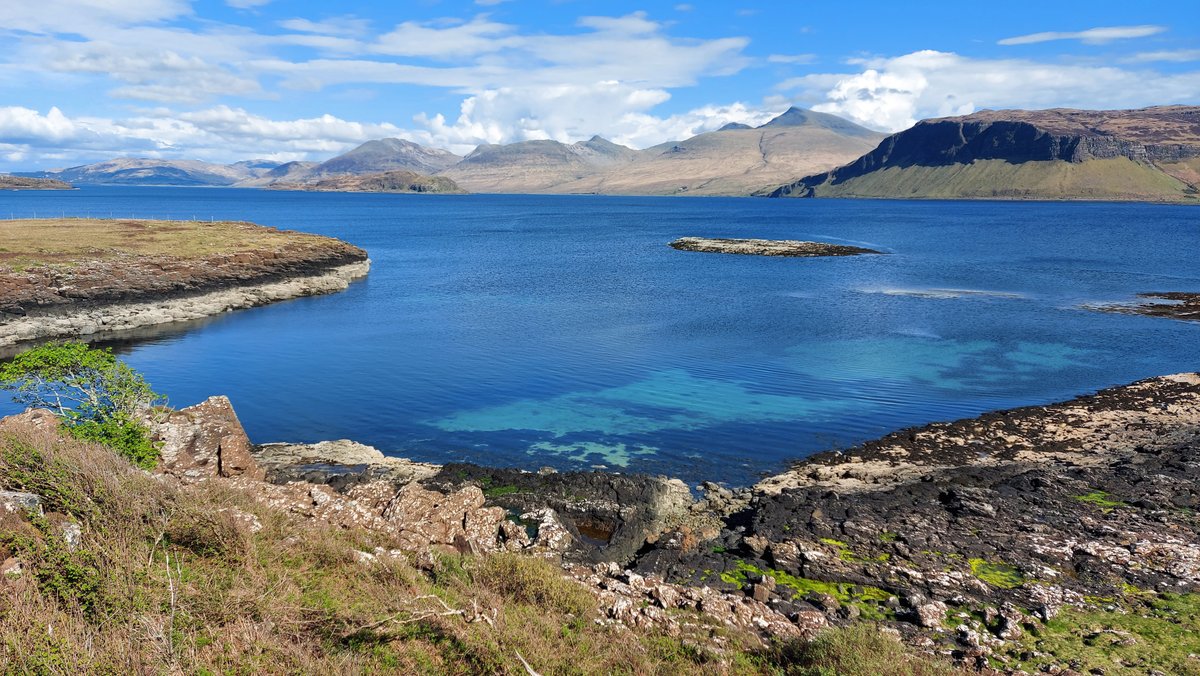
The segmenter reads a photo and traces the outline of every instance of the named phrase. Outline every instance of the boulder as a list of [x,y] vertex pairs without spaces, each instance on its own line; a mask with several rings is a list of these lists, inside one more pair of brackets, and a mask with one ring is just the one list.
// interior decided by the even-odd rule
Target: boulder
[[151,417],[148,421],[153,439],[161,444],[161,458],[160,469],[165,472],[191,478],[244,476],[254,479],[264,479],[265,473],[251,455],[252,446],[228,398],[224,396],[214,396],[199,404],[166,414],[161,417]]
[[384,520],[394,525],[403,549],[416,552],[438,546],[450,547],[463,552],[479,553],[496,551],[499,547],[500,523],[505,520],[506,511],[497,507],[484,508],[485,498],[481,490],[476,487],[468,487],[449,495],[424,489],[414,483],[400,489],[381,514]]
[[39,516],[43,514],[42,502],[40,496],[31,493],[7,491],[0,491],[0,515],[8,513],[23,515],[32,511]]

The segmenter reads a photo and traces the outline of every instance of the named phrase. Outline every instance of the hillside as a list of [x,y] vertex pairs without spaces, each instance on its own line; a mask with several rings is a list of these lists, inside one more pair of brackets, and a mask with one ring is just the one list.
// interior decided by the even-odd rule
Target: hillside
[[983,111],[966,116],[928,120],[884,140],[877,148],[846,166],[761,192],[770,196],[914,198],[951,198],[1077,199],[1200,202],[1200,107],[1168,106],[1133,110],[1093,111],[1059,109],[1038,111]]
[[441,176],[430,176],[407,171],[391,171],[373,174],[342,176],[317,180],[314,182],[300,183],[276,182],[269,185],[269,189],[332,192],[416,193],[462,194],[466,192],[451,179]]
[[615,167],[630,164],[639,153],[635,150],[615,144],[597,136],[587,141],[568,145],[552,140],[533,140],[504,145],[481,145],[457,164],[440,173],[473,192],[514,193],[554,192],[558,187]]
[[68,183],[53,179],[20,177],[0,174],[0,190],[63,190],[70,189],[73,187]]
[[76,184],[200,186],[231,186],[240,182],[256,178],[275,168],[276,164],[264,161],[246,161],[225,165],[193,160],[163,160],[140,158],[122,158],[64,169],[20,174],[24,176],[53,179]]
[[730,124],[717,131],[701,134],[685,141],[664,143],[639,152],[635,160],[627,165],[554,187],[553,192],[676,195],[747,195],[765,185],[775,185],[836,166],[873,148],[884,136],[835,116],[793,108],[759,128]]
[[460,157],[444,150],[429,148],[403,139],[387,138],[367,142],[350,151],[319,164],[310,171],[313,177],[366,174],[400,170],[424,174],[431,174],[450,167],[459,161]]

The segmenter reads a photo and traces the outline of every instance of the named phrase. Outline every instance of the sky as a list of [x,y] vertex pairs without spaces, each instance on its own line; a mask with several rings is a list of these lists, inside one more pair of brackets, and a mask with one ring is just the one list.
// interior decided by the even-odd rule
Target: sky
[[1200,2],[1193,0],[1110,1],[905,2],[700,1],[662,3],[573,0],[56,0],[4,0],[0,6],[0,172],[72,166],[121,156],[225,162],[259,158],[276,161],[323,160],[374,138],[399,137],[465,154],[480,144],[542,139],[575,142],[597,135],[636,148],[688,137],[732,122],[759,125],[793,105],[833,113],[879,131],[897,132],[924,118],[962,114],[985,108],[1117,108],[1200,103]]

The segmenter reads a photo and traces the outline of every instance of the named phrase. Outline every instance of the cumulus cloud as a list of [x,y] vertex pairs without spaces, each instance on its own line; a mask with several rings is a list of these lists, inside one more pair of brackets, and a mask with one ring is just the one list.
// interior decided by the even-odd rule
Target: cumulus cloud
[[1075,32],[1042,32],[1002,39],[997,42],[1001,45],[1020,45],[1062,40],[1077,40],[1089,44],[1104,44],[1115,40],[1141,38],[1151,36],[1166,31],[1166,27],[1154,25],[1138,25],[1134,26],[1099,27]]
[[925,50],[893,58],[871,59],[859,62],[865,69],[856,74],[813,74],[780,83],[781,92],[794,92],[797,98],[818,103],[812,106],[815,110],[841,115],[875,129],[895,131],[909,127],[919,119],[970,113],[980,108],[1039,108],[1054,107],[1125,108],[1193,100],[1200,89],[1200,72],[1163,73],[1114,67],[1073,64],[1052,64],[1020,59],[973,59],[953,53]]
[[65,156],[75,162],[133,155],[156,158],[193,159],[227,162],[250,158],[269,158],[281,161],[329,157],[372,139],[392,136],[413,137],[391,123],[364,123],[344,120],[330,115],[302,119],[274,120],[226,105],[181,114],[168,109],[148,110],[127,118],[70,117],[55,107],[43,114],[36,110],[20,107],[0,107],[0,146],[9,157],[52,159]]

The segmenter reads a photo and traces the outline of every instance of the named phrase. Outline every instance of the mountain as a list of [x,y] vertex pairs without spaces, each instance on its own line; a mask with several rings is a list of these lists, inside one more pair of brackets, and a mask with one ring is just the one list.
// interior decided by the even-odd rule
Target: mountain
[[260,160],[241,162],[229,166],[193,160],[163,160],[139,158],[123,158],[58,170],[19,174],[22,176],[53,179],[76,184],[160,185],[181,186],[230,186],[263,174],[276,165]]
[[0,174],[0,190],[65,190],[72,189],[73,186],[64,182],[52,179],[23,177]]
[[335,192],[417,193],[461,194],[465,192],[451,179],[440,176],[429,176],[407,171],[393,171],[374,174],[340,176],[304,183],[275,182],[267,186],[272,189]]
[[502,145],[481,145],[455,165],[440,173],[452,179],[465,188],[474,192],[511,193],[550,192],[556,187],[633,161],[639,152],[596,136],[587,141],[568,145],[554,140],[534,140]]
[[315,177],[367,174],[401,170],[424,174],[432,174],[456,164],[461,158],[454,154],[440,149],[430,148],[405,140],[393,138],[386,138],[366,142],[356,148],[322,163],[312,169],[311,175]]
[[738,124],[729,124],[716,131],[704,133],[684,141],[666,143],[638,152],[633,162],[556,186],[549,191],[557,192],[677,195],[746,195],[767,185],[776,185],[843,164],[873,148],[885,136],[835,116],[792,108],[761,127],[753,128]]
[[762,192],[771,196],[918,198],[981,198],[1132,200],[1200,202],[1200,107],[1165,106],[1131,110],[1092,111],[1067,109],[983,111],[965,116],[927,120],[885,139],[878,147],[848,165]]

